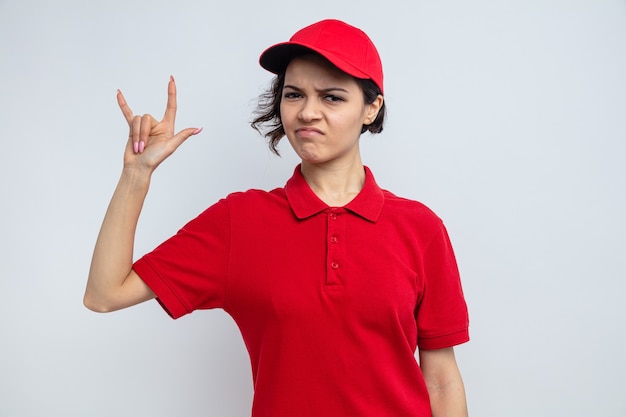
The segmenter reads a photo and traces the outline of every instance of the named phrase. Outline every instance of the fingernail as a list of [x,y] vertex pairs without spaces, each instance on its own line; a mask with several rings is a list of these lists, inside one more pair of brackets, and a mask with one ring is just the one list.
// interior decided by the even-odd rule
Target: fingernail
[[199,128],[197,129],[192,132],[192,135],[196,135],[200,133],[201,131],[202,133],[203,128]]
[[139,151],[139,143],[135,141],[133,143],[133,148],[135,153],[138,153]]
[[139,151],[141,154],[144,150],[145,145],[144,141],[140,141],[139,144]]

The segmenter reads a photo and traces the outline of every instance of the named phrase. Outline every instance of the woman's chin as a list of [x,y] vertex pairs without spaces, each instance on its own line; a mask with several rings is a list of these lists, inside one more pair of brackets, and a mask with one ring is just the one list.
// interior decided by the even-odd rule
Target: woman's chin
[[315,149],[310,149],[307,147],[302,147],[296,151],[297,154],[302,161],[308,163],[315,164],[323,162],[323,159],[319,152]]

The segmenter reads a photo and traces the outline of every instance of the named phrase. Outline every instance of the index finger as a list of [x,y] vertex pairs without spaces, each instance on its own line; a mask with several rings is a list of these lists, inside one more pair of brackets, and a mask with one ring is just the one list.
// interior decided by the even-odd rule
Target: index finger
[[118,104],[125,118],[129,124],[130,125],[132,121],[133,117],[133,113],[120,90],[117,90],[117,98]]
[[165,114],[164,113],[163,121],[170,122],[173,126],[175,119],[177,107],[176,87],[174,78],[170,75],[170,80],[168,84],[168,97]]

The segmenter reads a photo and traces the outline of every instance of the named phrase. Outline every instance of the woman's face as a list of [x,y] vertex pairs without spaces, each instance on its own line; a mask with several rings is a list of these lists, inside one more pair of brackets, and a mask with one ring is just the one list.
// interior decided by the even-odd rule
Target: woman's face
[[320,164],[350,162],[359,157],[359,141],[362,125],[371,123],[375,118],[382,103],[382,97],[370,104],[366,104],[361,89],[354,78],[338,69],[321,57],[314,55],[306,55],[292,60],[286,70],[280,109],[281,119],[285,133],[292,147],[304,163]]

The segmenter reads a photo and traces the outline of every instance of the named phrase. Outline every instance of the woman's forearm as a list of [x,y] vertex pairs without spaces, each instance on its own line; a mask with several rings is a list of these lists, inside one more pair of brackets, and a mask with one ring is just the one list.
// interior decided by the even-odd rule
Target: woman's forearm
[[125,168],[122,173],[109,205],[98,236],[93,255],[84,300],[84,304],[89,308],[96,311],[108,311],[115,308],[119,296],[117,292],[121,289],[132,268],[135,232],[140,214],[149,186],[151,173],[147,170],[132,168]]

